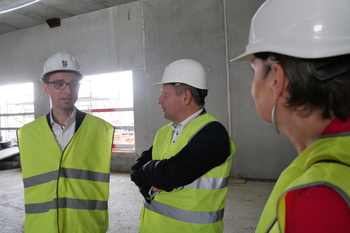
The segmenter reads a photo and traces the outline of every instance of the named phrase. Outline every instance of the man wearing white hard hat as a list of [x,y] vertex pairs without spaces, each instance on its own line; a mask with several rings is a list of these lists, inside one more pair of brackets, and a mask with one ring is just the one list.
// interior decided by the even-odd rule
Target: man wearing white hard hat
[[291,232],[296,233],[303,232],[350,232],[350,23],[350,0],[305,0],[301,1],[281,0],[268,0],[257,11],[251,22],[249,42],[244,53],[231,61],[250,61],[255,72],[251,91],[258,112],[262,119],[273,124],[278,133],[282,130],[290,139],[298,153],[297,157],[280,175],[263,211],[255,232]]
[[17,133],[20,152],[23,181],[24,185],[25,217],[24,231],[28,233],[49,232],[106,232],[108,227],[108,209],[110,162],[111,156],[112,140],[114,133],[114,127],[100,118],[79,111],[74,105],[78,97],[80,81],[84,76],[77,61],[69,54],[65,52],[59,52],[50,57],[45,63],[44,70],[40,79],[45,93],[50,96],[52,108],[49,113],[20,128]]
[[204,101],[207,94],[207,79],[204,67],[196,61],[188,59],[183,59],[174,62],[167,66],[161,82],[153,84],[162,87],[162,92],[158,100],[165,118],[172,122],[162,127],[156,134],[153,145],[149,150],[143,152],[141,157],[135,163],[131,170],[131,179],[138,187],[145,200],[141,211],[139,233],[170,233],[187,232],[216,233],[223,232],[223,217],[232,157],[235,151],[235,146],[223,125],[204,109]]

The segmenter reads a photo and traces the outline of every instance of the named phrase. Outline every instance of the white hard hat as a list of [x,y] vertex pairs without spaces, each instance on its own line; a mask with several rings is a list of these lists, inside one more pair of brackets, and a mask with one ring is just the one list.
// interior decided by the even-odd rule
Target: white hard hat
[[203,66],[199,62],[189,59],[181,59],[170,64],[166,67],[161,82],[155,83],[152,85],[160,85],[168,83],[183,83],[199,89],[207,90],[207,79],[205,70]]
[[249,42],[246,48],[246,52],[230,61],[247,61],[252,59],[254,53],[265,52],[272,52],[300,58],[307,58],[311,59],[328,57],[342,55],[350,53],[350,0],[267,0],[257,11],[251,21],[250,30]]
[[43,72],[40,79],[41,81],[45,81],[44,79],[46,74],[57,71],[71,71],[79,73],[81,75],[81,79],[84,75],[83,72],[82,72],[78,63],[71,55],[66,52],[59,52],[55,54],[48,58],[44,65],[43,70]]

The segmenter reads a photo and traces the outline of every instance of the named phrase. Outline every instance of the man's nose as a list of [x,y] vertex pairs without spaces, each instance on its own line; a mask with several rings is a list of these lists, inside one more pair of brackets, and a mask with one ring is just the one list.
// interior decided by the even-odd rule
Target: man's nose
[[158,104],[161,104],[163,100],[162,97],[162,95],[160,95],[157,101]]

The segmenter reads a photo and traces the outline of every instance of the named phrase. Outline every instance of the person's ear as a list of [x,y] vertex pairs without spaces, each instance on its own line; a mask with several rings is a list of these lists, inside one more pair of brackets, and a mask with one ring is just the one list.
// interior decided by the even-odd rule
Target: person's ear
[[287,88],[288,80],[281,65],[277,63],[276,63],[271,66],[271,73],[273,78],[271,82],[271,86],[274,92],[274,96],[275,100],[277,100],[283,95]]
[[49,93],[48,86],[49,88],[49,84],[45,83],[42,83],[42,85],[44,92],[46,95],[50,95]]
[[192,93],[188,90],[185,90],[184,93],[183,98],[183,102],[186,104],[184,105],[188,105],[190,102],[192,97]]

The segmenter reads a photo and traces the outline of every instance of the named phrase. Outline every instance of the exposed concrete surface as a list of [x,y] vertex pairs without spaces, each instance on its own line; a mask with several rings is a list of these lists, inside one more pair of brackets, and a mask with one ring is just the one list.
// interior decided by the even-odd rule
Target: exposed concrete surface
[[[258,182],[248,181],[244,184],[236,184],[230,183],[224,220],[225,220],[225,233],[230,233],[234,232],[241,233],[250,233],[254,232],[257,221],[269,195],[275,183],[265,182]],[[109,208],[110,222],[108,233],[137,233],[139,211],[143,201],[136,186],[131,182],[128,173],[112,173],[111,178]],[[19,168],[7,170],[0,170],[0,233],[16,233],[23,232],[24,211],[23,196],[23,186],[20,169]]]
[[111,161],[111,172],[115,172],[119,173],[119,172],[123,173],[127,173],[131,170],[130,169],[135,162],[135,156],[133,152],[112,152]]
[[[176,0],[142,0],[69,18],[63,19],[61,27],[49,28],[46,23],[36,26],[0,35],[0,85],[16,84],[34,81],[35,117],[47,114],[50,106],[49,99],[43,91],[39,80],[45,60],[57,51],[66,51],[75,57],[86,75],[128,70],[133,70],[135,139],[135,151],[140,154],[151,146],[156,132],[160,127],[168,123],[164,118],[157,100],[160,94],[160,87],[151,85],[161,80],[165,67],[173,61],[184,58],[190,58],[198,61],[207,69],[209,91],[205,106],[208,112],[214,116],[227,128],[237,147],[237,151],[233,159],[231,175],[238,177],[262,179],[277,179],[279,175],[297,155],[295,149],[285,135],[278,135],[271,124],[264,122],[257,113],[250,89],[253,75],[250,62],[229,63],[229,60],[244,52],[248,41],[250,21],[256,11],[265,0],[244,1],[240,0]],[[113,165],[113,169],[123,169],[130,170],[130,164],[125,156],[120,155],[121,163]]]

